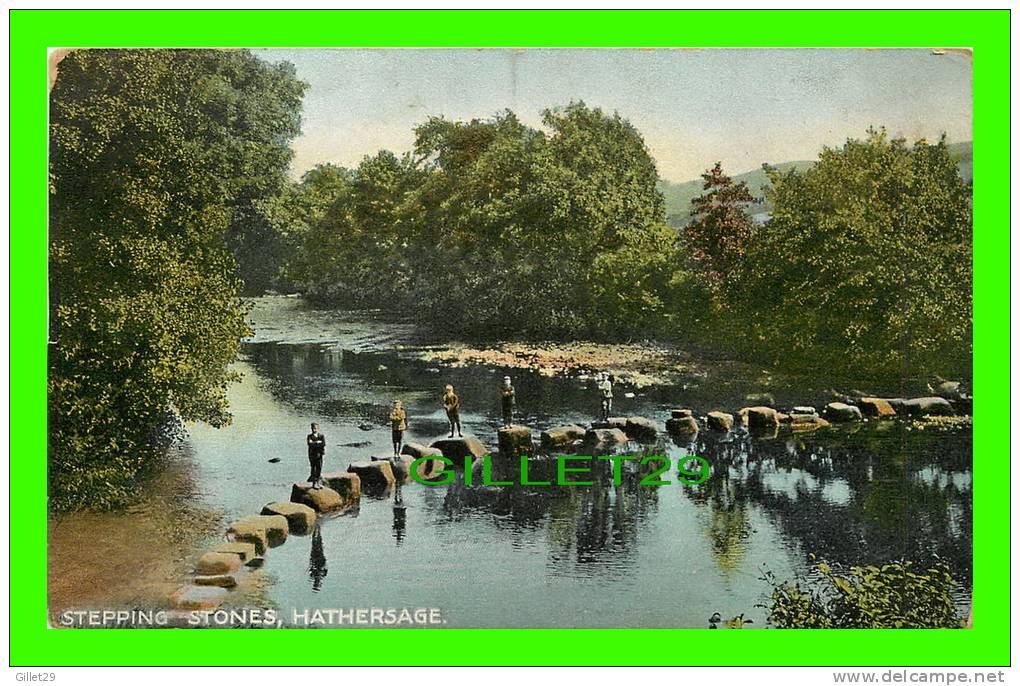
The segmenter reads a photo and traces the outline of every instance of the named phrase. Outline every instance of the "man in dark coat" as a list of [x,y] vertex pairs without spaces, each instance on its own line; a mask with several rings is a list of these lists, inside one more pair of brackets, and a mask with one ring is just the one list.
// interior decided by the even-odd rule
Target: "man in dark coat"
[[307,437],[308,457],[310,465],[310,474],[307,480],[312,483],[314,487],[321,488],[321,473],[326,442],[323,434],[319,431],[317,423],[311,423],[311,432]]

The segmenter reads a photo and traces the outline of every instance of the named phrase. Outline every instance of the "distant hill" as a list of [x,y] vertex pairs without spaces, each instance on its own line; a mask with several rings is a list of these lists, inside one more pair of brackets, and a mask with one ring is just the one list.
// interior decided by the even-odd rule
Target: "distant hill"
[[[680,227],[688,222],[691,200],[703,193],[701,178],[681,183],[671,182],[663,179],[659,180],[658,187],[664,196],[668,222],[671,226]],[[761,168],[732,176],[735,182],[744,181],[754,197],[761,201],[749,207],[750,214],[762,216],[770,210],[764,199],[764,188],[769,181]],[[949,144],[950,153],[958,160],[958,171],[963,181],[971,182],[973,175],[972,162],[973,158],[972,141]],[[816,161],[791,161],[772,165],[784,172],[793,169],[800,171],[810,168]]]
[[[664,197],[668,223],[679,228],[688,222],[691,200],[703,193],[703,182],[701,178],[681,183],[675,183],[660,179],[658,186]],[[745,181],[753,197],[762,201],[748,208],[751,214],[769,211],[764,202],[763,186],[768,185],[768,180],[763,169],[759,169],[731,176],[735,182]],[[785,172],[790,169],[803,170],[813,165],[815,161],[793,161],[772,165]]]

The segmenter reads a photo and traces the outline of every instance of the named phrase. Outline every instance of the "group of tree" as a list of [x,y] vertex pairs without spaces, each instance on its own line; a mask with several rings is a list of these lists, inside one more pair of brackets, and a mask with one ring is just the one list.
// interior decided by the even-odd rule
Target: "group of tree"
[[665,339],[771,364],[808,365],[830,374],[905,376],[969,374],[971,315],[971,193],[944,141],[907,143],[876,129],[837,148],[825,148],[815,164],[803,171],[766,168],[771,219],[758,223],[747,210],[758,201],[744,183],[733,183],[718,164],[703,175],[703,194],[693,199],[690,220],[680,231],[666,225],[655,165],[638,131],[618,115],[574,103],[543,112],[543,129],[528,128],[510,111],[488,120],[456,122],[434,117],[417,128],[414,152],[399,157],[385,150],[351,170],[330,166],[314,168],[294,189],[299,221],[288,229],[294,253],[283,271],[287,285],[334,306],[380,308],[414,318],[443,333],[478,337],[591,338],[606,340]]
[[884,130],[870,130],[865,140],[850,139],[840,148],[824,148],[817,163],[803,172],[767,169],[771,185],[765,189],[773,210],[770,219],[757,227],[736,208],[748,198],[714,171],[706,175],[706,195],[694,201],[694,219],[687,227],[690,252],[705,280],[717,313],[706,324],[720,334],[707,340],[728,341],[731,350],[777,365],[810,365],[821,374],[874,375],[896,378],[970,374],[972,305],[972,209],[970,185],[962,180],[944,139],[935,144],[890,139]]
[[[544,131],[526,126],[509,110],[485,121],[454,122],[435,116],[416,128],[414,151],[401,157],[386,151],[367,158],[353,171],[327,165],[313,169],[297,185],[298,222],[288,232],[298,237],[284,279],[316,299],[344,306],[377,307],[404,314],[447,333],[481,336],[638,338],[663,329],[673,273],[679,263],[679,236],[666,225],[655,165],[636,129],[620,117],[576,103],[543,113]],[[325,197],[333,198],[328,208],[318,204]]]
[[286,188],[291,138],[298,133],[303,85],[289,66],[269,66],[245,51],[207,50],[76,50],[63,58],[50,98],[48,437],[50,504],[54,510],[113,507],[130,498],[140,474],[161,455],[161,449],[178,434],[183,420],[200,420],[218,426],[229,421],[225,391],[232,377],[228,370],[248,329],[233,246],[243,260],[255,260],[257,230],[276,241],[276,232],[259,225],[276,196]]

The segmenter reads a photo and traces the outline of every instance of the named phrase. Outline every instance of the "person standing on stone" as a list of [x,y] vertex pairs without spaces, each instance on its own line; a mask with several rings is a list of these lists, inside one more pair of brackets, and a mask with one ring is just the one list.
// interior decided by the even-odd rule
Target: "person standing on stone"
[[613,397],[611,376],[604,372],[600,374],[597,386],[600,395],[601,403],[601,421],[606,424],[612,410],[612,399]]
[[460,403],[458,396],[455,394],[453,386],[448,384],[445,388],[445,392],[443,396],[443,405],[447,415],[450,426],[449,438],[454,437],[455,428],[458,436],[462,437],[459,413]]
[[515,391],[511,383],[511,377],[505,376],[503,380],[503,386],[501,389],[501,407],[503,424],[504,428],[509,428],[512,423],[512,418],[515,401]]
[[394,400],[389,417],[391,423],[394,457],[399,457],[403,441],[403,433],[407,427],[407,423],[406,412],[400,400]]
[[326,442],[323,434],[319,430],[318,423],[311,423],[311,432],[306,439],[308,451],[308,457],[310,465],[310,473],[308,480],[316,489],[321,488],[322,482],[321,473]]

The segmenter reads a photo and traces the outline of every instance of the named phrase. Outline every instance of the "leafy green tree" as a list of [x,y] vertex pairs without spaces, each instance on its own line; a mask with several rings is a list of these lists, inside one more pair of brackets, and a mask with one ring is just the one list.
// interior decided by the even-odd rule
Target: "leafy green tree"
[[953,597],[956,584],[947,567],[938,564],[926,570],[919,570],[910,561],[876,566],[871,565],[851,567],[846,573],[838,573],[825,563],[818,563],[815,567],[818,576],[814,581],[777,583],[770,573],[764,579],[772,585],[768,622],[779,628],[961,628]]
[[130,497],[138,475],[161,454],[161,447],[180,434],[181,421],[205,421],[218,427],[229,422],[225,388],[234,377],[226,368],[236,358],[241,338],[249,332],[235,262],[224,240],[233,223],[277,189],[290,157],[288,142],[297,132],[300,85],[289,66],[269,66],[245,51],[197,50],[77,50],[64,57],[50,97],[50,241],[49,462],[51,508],[60,510],[121,505]]
[[380,307],[396,309],[405,302],[410,276],[406,265],[413,256],[399,210],[409,190],[420,182],[421,173],[408,155],[400,159],[390,151],[383,151],[365,159],[354,171],[320,166],[306,175],[296,193],[298,206],[307,207],[308,228],[302,232],[299,249],[289,270],[297,282],[303,283],[308,294],[318,300],[339,303],[349,307]]
[[304,291],[310,297],[328,301],[327,288],[331,287],[341,264],[344,248],[345,232],[337,231],[337,223],[349,221],[343,210],[350,197],[352,173],[347,169],[333,164],[321,164],[306,172],[298,183],[292,184],[287,188],[278,206],[282,219],[283,232],[292,248],[284,268],[284,281]]
[[961,180],[944,140],[933,145],[921,140],[909,147],[903,139],[889,139],[883,130],[871,130],[866,140],[848,140],[842,148],[825,148],[818,163],[804,172],[770,173],[773,216],[751,242],[742,278],[740,303],[755,347],[777,359],[807,361],[833,371],[873,372],[898,377],[926,373],[969,374],[971,343],[971,200],[968,186]]
[[676,233],[665,226],[662,199],[656,188],[656,168],[637,130],[617,115],[609,116],[580,102],[543,113],[544,132],[523,125],[511,111],[485,121],[451,122],[434,117],[417,129],[416,156],[426,168],[422,184],[409,194],[402,210],[411,244],[419,247],[417,262],[409,266],[422,317],[451,331],[491,335],[546,336],[591,335],[628,338],[645,333],[665,315],[664,292],[671,279],[671,262],[676,250]]

